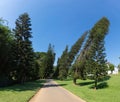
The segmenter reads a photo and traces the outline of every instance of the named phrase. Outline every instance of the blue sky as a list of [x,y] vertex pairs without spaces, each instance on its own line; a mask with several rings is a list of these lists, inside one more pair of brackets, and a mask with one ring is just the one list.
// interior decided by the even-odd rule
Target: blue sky
[[119,7],[120,1],[118,0],[0,0],[0,16],[9,21],[9,26],[14,29],[15,24],[15,20],[17,19],[19,15],[25,12],[29,13],[32,23],[32,32],[33,38],[32,38],[34,50],[37,51],[47,51],[49,42],[55,46],[56,58],[61,56],[62,53],[65,48],[66,45],[70,45],[68,46],[71,47],[84,31],[91,29],[96,22],[105,15],[110,21],[110,26],[108,35],[106,36],[105,43],[107,58],[108,61],[116,65],[120,63],[119,55],[120,57],[120,48],[119,46],[120,42],[119,37],[120,39],[120,33],[119,35],[120,30],[119,26],[120,16],[120,5]]

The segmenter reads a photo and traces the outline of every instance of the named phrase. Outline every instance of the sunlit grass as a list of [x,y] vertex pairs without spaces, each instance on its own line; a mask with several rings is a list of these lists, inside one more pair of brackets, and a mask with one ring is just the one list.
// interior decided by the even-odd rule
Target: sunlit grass
[[83,81],[81,80],[77,80],[78,85],[74,85],[72,81],[72,80],[61,81],[57,80],[55,81],[58,82],[60,84],[64,84],[64,86],[63,87],[75,94],[88,102],[120,102],[120,74],[118,75],[112,75],[110,79],[109,80],[105,80],[103,83],[101,82],[98,83],[99,87],[99,89],[98,90],[94,90],[92,87],[94,86],[94,81],[88,80]]
[[24,83],[26,84],[21,85],[17,85],[1,88],[0,89],[0,102],[27,102],[36,92],[36,91],[40,89],[45,81],[46,80],[36,80],[38,81],[28,82]]

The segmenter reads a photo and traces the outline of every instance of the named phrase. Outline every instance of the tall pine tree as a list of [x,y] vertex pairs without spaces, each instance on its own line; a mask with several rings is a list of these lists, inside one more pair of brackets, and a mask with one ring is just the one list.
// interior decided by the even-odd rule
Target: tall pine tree
[[74,61],[77,54],[78,54],[82,47],[83,43],[84,42],[86,37],[88,33],[89,32],[87,32],[83,33],[83,34],[75,43],[71,48],[69,52],[69,56],[68,61],[70,67],[73,61]]
[[87,73],[89,74],[92,74],[93,76],[94,81],[95,79],[95,89],[97,89],[97,81],[98,83],[99,79],[104,78],[107,74],[107,70],[106,61],[105,56],[106,58],[104,43],[105,36],[107,35],[109,26],[109,20],[105,17],[103,17],[103,18],[99,20],[91,30],[90,33],[93,34],[94,39],[92,44],[88,52],[89,53],[89,57],[87,61],[87,66],[88,64],[87,69],[88,69]]
[[29,15],[27,13],[23,13],[25,14],[20,15],[18,19],[16,21],[16,26],[14,30],[15,34],[16,49],[15,53],[16,57],[15,60],[17,64],[16,63],[17,71],[17,78],[18,82],[23,83],[28,80],[32,79],[33,75],[33,71],[34,55],[32,46],[32,42],[30,40],[31,36],[32,38],[31,31],[31,23]]
[[53,46],[50,44],[49,43],[48,49],[45,60],[44,61],[45,66],[44,64],[45,72],[45,78],[52,77],[53,75],[53,68],[55,67],[53,67],[55,59],[55,57],[54,46]]
[[35,52],[35,57],[36,55],[35,59],[38,65],[39,71],[38,73],[40,78],[43,79],[45,78],[45,76],[47,68],[46,67],[47,63],[46,59],[47,61],[47,53],[45,52]]
[[57,65],[54,71],[53,78],[56,78],[57,79],[59,75],[59,70],[60,62],[60,58],[58,58],[57,63]]
[[64,50],[62,55],[58,62],[57,68],[58,66],[59,70],[59,74],[58,78],[62,80],[67,78],[68,72],[68,65],[69,67],[68,62],[68,46],[66,46],[65,50]]

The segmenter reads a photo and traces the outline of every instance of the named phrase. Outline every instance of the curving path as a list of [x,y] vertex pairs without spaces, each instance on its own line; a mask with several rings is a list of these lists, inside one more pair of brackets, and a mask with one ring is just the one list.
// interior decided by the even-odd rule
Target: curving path
[[29,102],[86,102],[84,101],[78,97],[74,95],[70,92],[63,88],[58,85],[60,84],[58,84],[52,80],[51,79],[47,80],[47,81],[42,89],[41,88],[38,92]]

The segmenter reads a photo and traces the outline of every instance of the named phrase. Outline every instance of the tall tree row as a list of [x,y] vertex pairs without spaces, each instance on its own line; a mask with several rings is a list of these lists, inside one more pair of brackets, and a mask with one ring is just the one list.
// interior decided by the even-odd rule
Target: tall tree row
[[47,52],[36,52],[35,55],[35,60],[37,63],[39,71],[39,76],[38,74],[39,78],[44,79],[45,78],[49,78],[53,77],[54,69],[54,63],[55,57],[54,46],[53,46],[50,44],[49,43],[48,50]]
[[71,48],[69,52],[68,46],[66,46],[65,51],[64,49],[62,56],[61,54],[61,58],[58,59],[58,62],[57,67],[55,72],[55,76],[57,76],[61,79],[63,79],[67,78],[69,68],[70,68],[75,59],[77,55],[81,49],[84,41],[85,41],[86,35],[87,37],[88,32],[85,32],[75,43]]
[[57,65],[54,72],[54,67],[55,55],[54,48],[55,47],[50,44],[49,44],[47,52],[38,52],[36,53],[33,51],[31,39],[32,38],[31,25],[31,20],[28,14],[24,13],[25,14],[20,15],[16,21],[15,24],[16,24],[15,28],[12,32],[7,25],[5,25],[3,20],[0,19],[0,86],[10,85],[13,81],[19,83],[23,83],[30,80],[34,80],[38,78],[50,78],[54,77],[63,80],[67,78],[69,69],[71,70],[71,73],[70,73],[73,77],[73,81],[76,85],[76,80],[80,78],[81,79],[86,79],[88,78],[94,80],[95,84],[95,89],[97,89],[97,84],[99,80],[103,78],[107,75],[107,71],[108,69],[106,65],[106,59],[105,48],[104,46],[105,42],[104,40],[108,32],[109,28],[109,20],[105,17],[104,17],[97,22],[90,31],[85,32],[75,43],[71,48],[69,51],[68,47],[67,45],[61,56],[58,60]]
[[76,76],[77,73],[77,77],[75,77],[74,78],[74,83],[76,83],[76,79],[79,78],[83,79],[87,77],[89,75],[90,75],[93,77],[91,78],[95,80],[95,88],[97,88],[97,83],[100,78],[102,78],[107,75],[106,58],[105,60],[106,55],[105,52],[104,41],[105,37],[108,32],[109,22],[107,18],[104,17],[98,21],[90,31],[88,39],[85,45],[83,50],[81,51],[80,55],[77,60],[74,66],[75,71],[74,69],[74,75]]

